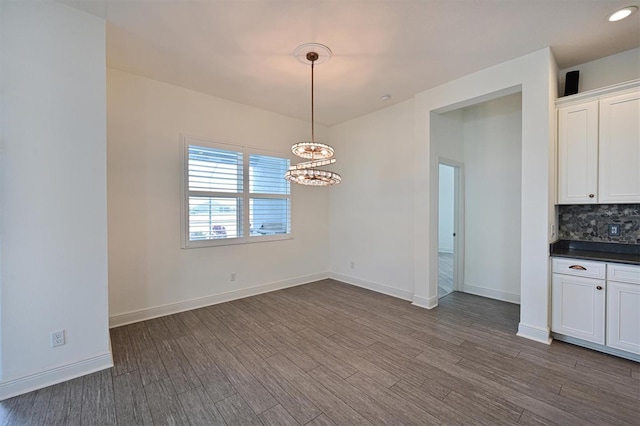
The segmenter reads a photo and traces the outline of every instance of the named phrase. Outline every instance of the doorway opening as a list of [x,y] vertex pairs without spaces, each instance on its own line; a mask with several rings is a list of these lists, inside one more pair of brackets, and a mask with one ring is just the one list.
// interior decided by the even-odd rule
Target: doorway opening
[[461,177],[462,171],[462,164],[449,160],[439,159],[439,165],[438,218],[438,298],[441,298],[459,289],[460,267],[462,263],[462,245],[463,241],[460,237],[463,220],[462,215],[462,190],[461,186],[463,181]]
[[[434,194],[439,205],[434,207],[433,232],[439,239],[431,244],[430,259],[439,270],[433,274],[434,293],[440,298],[451,291],[458,291],[515,303],[520,302],[521,255],[522,155],[522,95],[518,92],[442,113],[431,113]],[[452,195],[450,166],[463,166],[458,168],[458,180],[464,182],[453,187],[458,193]],[[463,206],[464,214],[451,214],[451,202],[448,197],[458,202],[459,209]],[[453,217],[457,219],[457,229],[445,228],[447,219]],[[453,237],[453,256],[447,254],[451,252],[451,237]]]

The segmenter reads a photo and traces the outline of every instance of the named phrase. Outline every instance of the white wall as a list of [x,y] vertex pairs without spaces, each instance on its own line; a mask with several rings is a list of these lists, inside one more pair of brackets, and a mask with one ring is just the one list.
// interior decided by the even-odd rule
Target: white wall
[[463,125],[464,137],[465,197],[465,234],[464,291],[480,295],[518,303],[520,298],[521,194],[521,159],[522,120],[521,93],[511,95],[464,109]]
[[[3,2],[1,19],[2,43],[2,154],[0,172],[2,215],[0,226],[2,247],[0,284],[2,291],[2,380],[0,384],[0,399],[111,366],[108,328],[106,180],[105,24],[103,20],[54,2]],[[56,348],[50,347],[50,332],[66,329],[66,345]]]
[[[181,187],[180,133],[223,142],[271,150],[289,157],[292,143],[308,139],[311,129],[308,123],[116,70],[108,68],[108,210],[109,232],[109,295],[111,323],[116,325],[324,278],[328,273],[328,188],[317,188],[292,185],[292,221],[294,238],[290,240],[181,250],[180,229]],[[322,141],[327,130],[319,126],[316,131]],[[235,282],[230,281],[231,272],[237,273]]]
[[407,101],[330,128],[330,141],[336,150],[337,163],[335,167],[343,177],[343,182],[330,190],[330,242],[329,253],[332,276],[337,279],[399,297],[410,299],[413,291],[412,266],[412,243],[413,212],[411,195],[413,191],[412,149],[413,133],[413,101]]
[[566,72],[570,71],[579,70],[579,92],[582,92],[600,88],[623,82],[640,78],[640,47],[613,55],[565,69],[559,71],[558,75],[559,87],[559,95],[564,94]]
[[454,239],[453,234],[454,230],[455,198],[455,169],[451,166],[439,164],[439,200],[438,204],[439,208],[438,215],[438,251],[442,253],[453,253],[454,249]]
[[464,159],[464,152],[463,113],[463,109],[459,109],[443,113],[431,113],[431,139],[434,144],[434,153],[438,161],[442,159],[452,161],[456,163],[463,163]]

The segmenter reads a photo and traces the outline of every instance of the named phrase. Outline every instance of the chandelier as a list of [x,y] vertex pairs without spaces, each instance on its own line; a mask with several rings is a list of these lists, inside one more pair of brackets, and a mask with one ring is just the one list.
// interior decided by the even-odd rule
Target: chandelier
[[326,144],[320,143],[315,141],[314,127],[314,65],[326,62],[331,56],[331,50],[327,47],[323,45],[315,43],[309,43],[302,45],[295,49],[294,56],[303,63],[311,65],[311,141],[297,143],[292,146],[291,150],[293,154],[304,159],[310,160],[291,166],[284,176],[288,181],[303,185],[320,186],[327,186],[337,184],[341,182],[341,178],[339,174],[317,168],[335,163],[337,161],[333,158],[334,152],[332,147]]

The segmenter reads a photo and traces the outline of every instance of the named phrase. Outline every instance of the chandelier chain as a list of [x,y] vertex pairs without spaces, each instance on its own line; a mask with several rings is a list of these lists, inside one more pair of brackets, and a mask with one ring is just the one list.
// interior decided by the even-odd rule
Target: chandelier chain
[[311,141],[315,143],[314,130],[315,126],[314,125],[314,67],[315,59],[312,59],[311,64],[311,107],[312,131],[312,135]]

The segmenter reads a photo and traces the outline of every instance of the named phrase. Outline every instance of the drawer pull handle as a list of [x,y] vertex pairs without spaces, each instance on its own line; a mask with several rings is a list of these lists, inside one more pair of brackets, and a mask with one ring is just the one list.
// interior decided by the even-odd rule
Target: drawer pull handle
[[584,267],[580,265],[573,265],[569,267],[570,269],[581,270],[585,271],[588,270]]
[[596,288],[597,290],[601,290],[604,288],[601,286],[597,286]]
[[589,198],[593,198],[596,196],[593,194],[589,194]]

